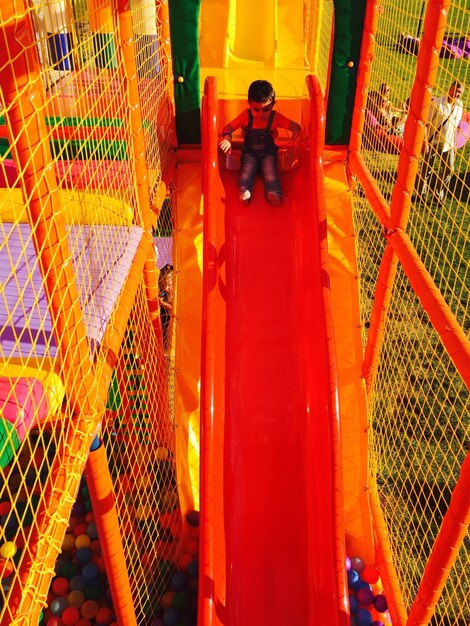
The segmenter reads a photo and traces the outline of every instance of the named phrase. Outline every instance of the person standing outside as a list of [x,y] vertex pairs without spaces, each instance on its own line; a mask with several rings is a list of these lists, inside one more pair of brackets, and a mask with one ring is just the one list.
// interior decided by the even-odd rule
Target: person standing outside
[[250,84],[248,91],[248,102],[249,108],[244,110],[233,120],[223,127],[219,148],[225,153],[230,151],[232,144],[232,133],[239,128],[243,130],[244,140],[241,159],[241,169],[238,186],[240,200],[246,205],[251,198],[256,174],[260,168],[264,181],[264,189],[267,200],[274,206],[279,206],[282,199],[282,190],[279,178],[277,163],[277,152],[278,148],[274,140],[277,135],[277,129],[282,128],[290,131],[295,140],[300,134],[301,128],[299,124],[291,120],[273,109],[275,102],[275,92],[271,84],[265,80],[256,80]]
[[[464,91],[464,85],[458,81],[454,81],[449,88],[447,94],[434,98],[431,104],[425,131],[424,156],[421,172],[420,189],[421,199],[425,199],[431,185],[437,202],[442,202],[454,170],[456,145],[456,132],[463,115],[463,105],[461,98]],[[433,174],[433,167],[436,157],[440,160],[439,172]],[[431,184],[431,176],[436,177],[435,184]]]

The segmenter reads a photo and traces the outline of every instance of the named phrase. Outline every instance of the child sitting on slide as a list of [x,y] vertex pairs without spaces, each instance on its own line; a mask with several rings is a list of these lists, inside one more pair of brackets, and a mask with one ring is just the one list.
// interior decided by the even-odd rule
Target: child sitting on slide
[[265,195],[268,201],[275,206],[279,206],[282,198],[282,192],[277,165],[277,147],[274,140],[279,127],[290,131],[294,140],[298,137],[301,129],[299,124],[289,119],[273,109],[275,102],[275,93],[271,84],[264,80],[255,80],[248,88],[248,102],[249,108],[244,110],[233,120],[222,129],[222,139],[218,145],[225,154],[231,150],[232,134],[237,128],[242,128],[244,138],[241,160],[241,169],[238,186],[240,200],[246,205],[251,199],[256,172],[260,169],[263,175]]

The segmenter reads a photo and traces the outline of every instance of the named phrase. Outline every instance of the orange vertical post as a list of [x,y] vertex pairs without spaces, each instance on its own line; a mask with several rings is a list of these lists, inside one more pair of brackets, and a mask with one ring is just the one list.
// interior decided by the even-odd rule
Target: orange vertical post
[[92,500],[97,528],[113,600],[113,605],[119,625],[125,626],[137,626],[137,622],[134,609],[129,580],[113,493],[113,487],[109,470],[104,446],[96,439],[92,446],[85,470],[90,496]]

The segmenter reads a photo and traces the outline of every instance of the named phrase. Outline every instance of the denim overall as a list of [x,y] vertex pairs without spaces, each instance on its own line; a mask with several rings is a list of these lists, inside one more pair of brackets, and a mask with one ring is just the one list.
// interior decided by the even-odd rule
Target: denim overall
[[253,129],[253,115],[249,109],[248,114],[249,121],[245,131],[244,143],[242,148],[241,165],[241,171],[238,184],[239,191],[248,190],[252,194],[255,176],[258,170],[261,169],[264,181],[264,189],[266,196],[268,192],[282,193],[277,168],[277,152],[278,148],[271,133],[271,127],[274,119],[275,111],[271,111],[266,127],[261,129]]

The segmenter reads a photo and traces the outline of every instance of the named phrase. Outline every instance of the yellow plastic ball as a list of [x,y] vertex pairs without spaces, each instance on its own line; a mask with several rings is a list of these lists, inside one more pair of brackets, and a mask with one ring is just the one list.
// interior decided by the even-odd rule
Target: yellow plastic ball
[[182,76],[178,76],[177,81],[179,83],[183,83],[184,81],[184,77]]
[[16,544],[10,541],[6,541],[0,548],[0,556],[4,559],[10,559],[14,557],[17,551],[17,547]]
[[354,67],[354,63],[353,61],[349,61],[347,64],[348,68],[350,68]]

